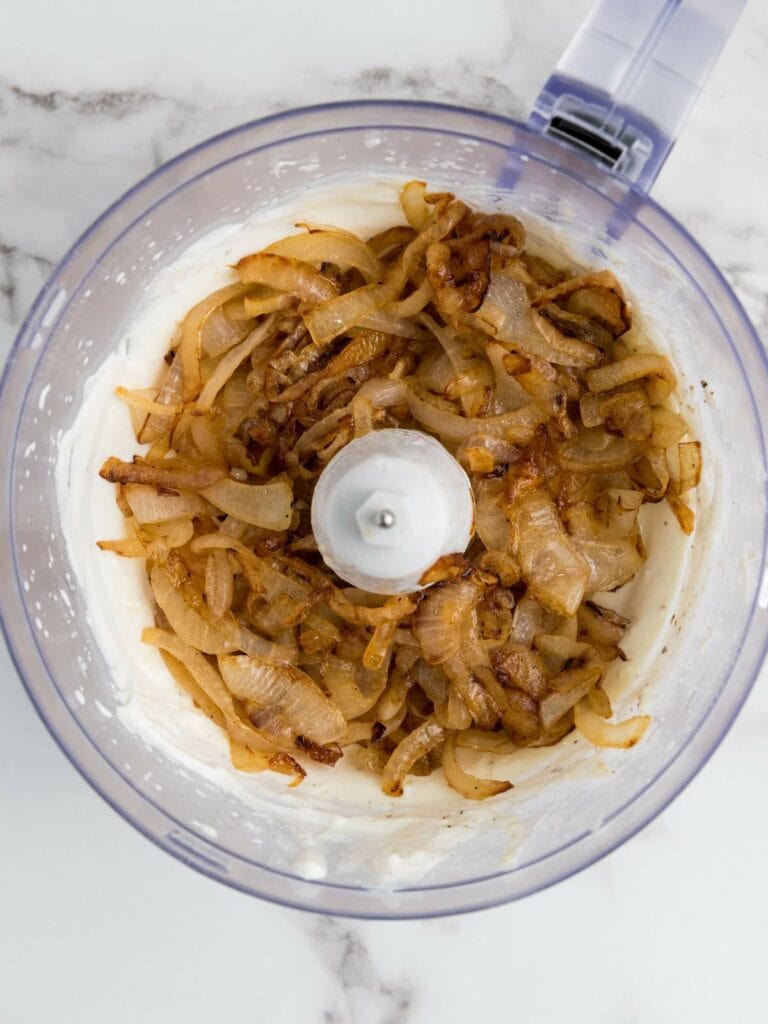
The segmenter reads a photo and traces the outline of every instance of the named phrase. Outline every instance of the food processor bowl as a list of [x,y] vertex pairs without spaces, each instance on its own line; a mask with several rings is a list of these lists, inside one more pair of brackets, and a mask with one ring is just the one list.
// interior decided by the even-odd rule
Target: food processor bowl
[[[91,227],[54,270],[19,333],[3,376],[0,419],[9,454],[3,465],[0,549],[5,582],[0,599],[5,634],[21,679],[44,722],[71,762],[117,811],[160,847],[214,879],[277,902],[328,913],[381,917],[433,916],[500,904],[543,888],[587,866],[623,842],[661,811],[700,769],[728,729],[757,676],[766,648],[766,420],[768,377],[763,349],[739,302],[718,270],[687,232],[634,184],[540,130],[476,111],[427,103],[357,102],[307,108],[253,122],[212,139],[169,162],[128,192]],[[441,818],[402,799],[376,822],[365,823],[358,808],[322,807],[322,830],[286,806],[285,779],[256,776],[248,802],[185,769],[127,729],[118,713],[121,700],[90,624],[86,597],[70,565],[53,478],[60,439],[74,421],[89,379],[119,340],[155,274],[206,233],[289,202],[297,209],[319,183],[379,177],[422,178],[486,208],[515,211],[535,234],[559,236],[585,265],[615,269],[658,344],[671,352],[680,375],[680,403],[704,452],[705,469],[689,569],[679,602],[665,619],[664,652],[643,684],[653,724],[639,746],[598,761],[604,770],[584,773],[561,791],[555,757],[549,782],[532,796],[525,787],[468,810],[465,838],[400,884],[378,870],[387,836],[416,836],[412,849],[440,842]],[[291,791],[297,813],[307,799],[299,787]]]

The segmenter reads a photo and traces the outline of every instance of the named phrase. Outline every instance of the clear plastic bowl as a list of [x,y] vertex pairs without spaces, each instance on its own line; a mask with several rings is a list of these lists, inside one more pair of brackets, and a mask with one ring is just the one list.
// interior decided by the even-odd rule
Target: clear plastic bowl
[[[756,679],[766,648],[766,603],[760,592],[765,567],[767,374],[764,352],[744,312],[721,274],[682,227],[656,205],[562,148],[511,121],[458,108],[412,103],[353,103],[306,109],[258,121],[215,138],[173,160],[131,190],[94,224],[55,269],[22,327],[4,372],[0,417],[11,455],[3,465],[2,612],[5,633],[22,681],[54,738],[87,780],[128,821],[168,852],[215,879],[277,902],[329,913],[387,917],[429,916],[475,909],[522,897],[566,877],[614,849],[659,813],[698,771],[721,740]],[[639,308],[651,311],[651,328],[674,352],[686,408],[705,451],[708,497],[700,513],[690,574],[653,691],[654,725],[638,748],[611,762],[611,771],[574,787],[563,801],[555,778],[534,822],[526,822],[526,797],[513,791],[496,803],[486,831],[405,888],[389,891],[367,869],[382,835],[404,812],[398,803],[372,839],[353,850],[342,829],[312,840],[323,845],[325,876],[315,880],[300,877],[301,851],[308,838],[298,821],[237,805],[237,800],[180,778],[175,766],[96,707],[114,708],[116,699],[107,667],[89,629],[84,595],[76,587],[62,536],[53,482],[58,437],[74,420],[85,383],[115,343],[154,272],[211,229],[287,200],[299,202],[320,180],[371,174],[425,178],[487,205],[497,201],[532,221],[566,231],[590,264],[616,263]],[[527,838],[514,862],[503,860],[510,823],[526,825]],[[216,839],[206,825],[216,811]],[[89,695],[83,706],[75,697],[79,687]]]

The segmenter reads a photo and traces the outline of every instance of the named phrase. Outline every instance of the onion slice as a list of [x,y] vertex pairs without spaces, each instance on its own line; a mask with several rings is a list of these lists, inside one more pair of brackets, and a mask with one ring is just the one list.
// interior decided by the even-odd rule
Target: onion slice
[[327,301],[338,294],[338,287],[335,282],[312,267],[309,263],[264,251],[241,258],[236,265],[236,269],[243,282],[263,284],[280,291],[294,294],[304,301],[314,303]]
[[419,758],[427,754],[444,739],[444,729],[432,718],[428,718],[405,737],[394,750],[386,764],[382,774],[381,787],[384,793],[393,797],[402,796],[405,776]]
[[343,269],[356,268],[370,281],[379,281],[383,275],[382,267],[378,258],[363,241],[350,233],[339,233],[333,230],[317,229],[309,232],[286,237],[279,241],[268,246],[265,252],[309,263],[327,263],[335,265]]
[[548,609],[562,615],[574,615],[584,597],[590,577],[590,566],[573,541],[566,533],[552,500],[541,491],[532,490],[517,499],[509,509],[513,551],[532,595]]
[[640,742],[652,719],[646,715],[635,716],[617,723],[610,723],[593,711],[587,700],[580,700],[574,707],[574,721],[576,728],[584,738],[597,747],[629,748]]
[[219,666],[224,682],[231,693],[240,699],[254,702],[263,707],[275,708],[287,719],[295,733],[320,744],[331,743],[343,735],[346,729],[346,722],[340,710],[317,686],[307,674],[295,668],[274,666],[244,655],[220,657]]
[[451,787],[469,799],[482,800],[502,793],[512,788],[512,784],[508,781],[483,779],[467,772],[459,764],[456,754],[456,733],[451,733],[446,736],[442,754],[442,763],[445,779]]
[[290,525],[293,503],[292,488],[287,479],[281,478],[266,484],[248,484],[229,479],[223,479],[209,487],[201,489],[201,495],[218,508],[245,523],[277,531],[286,529]]

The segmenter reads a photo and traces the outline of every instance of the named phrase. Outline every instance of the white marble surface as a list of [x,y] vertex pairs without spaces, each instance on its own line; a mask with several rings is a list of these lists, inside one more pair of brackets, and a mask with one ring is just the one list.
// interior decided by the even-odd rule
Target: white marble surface
[[[401,1024],[568,1020],[596,1024],[759,1024],[768,1020],[763,971],[768,939],[768,687],[760,682],[722,748],[685,793],[643,833],[589,871],[522,903],[462,918],[410,923],[358,923],[312,917],[257,902],[197,875],[154,848],[112,813],[68,765],[35,716],[3,651],[0,738],[0,1016],[1,1024],[205,1022],[215,1019],[292,1024]],[[288,0],[270,6],[244,0],[142,0],[120,5],[102,0],[4,0],[0,49],[0,344],[3,353],[50,266],[94,216],[137,178],[185,147],[225,127],[290,105],[349,97],[398,96],[456,101],[522,117],[586,8],[589,0],[487,0],[479,5],[446,0],[332,0],[324,5]],[[764,117],[768,8],[752,0],[655,188],[655,196],[678,215],[723,267],[760,329],[768,331],[768,210],[764,189],[768,139]]]

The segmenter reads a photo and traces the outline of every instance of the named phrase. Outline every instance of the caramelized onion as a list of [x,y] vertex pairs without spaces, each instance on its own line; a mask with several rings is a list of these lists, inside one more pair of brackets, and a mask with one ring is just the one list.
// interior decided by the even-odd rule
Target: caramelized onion
[[456,754],[456,735],[452,733],[447,736],[443,747],[442,760],[442,765],[446,781],[455,790],[470,799],[481,800],[500,794],[512,788],[512,784],[508,781],[482,779],[465,771],[459,763]]
[[316,743],[325,744],[332,742],[344,734],[347,722],[332,700],[325,696],[309,676],[297,669],[271,665],[244,655],[220,657],[219,665],[223,680],[230,692],[239,699],[253,702],[263,707],[275,707],[287,720],[296,734],[305,736]]
[[293,497],[290,483],[283,478],[264,485],[241,483],[231,479],[223,479],[201,490],[201,495],[218,508],[243,522],[268,529],[279,530],[287,528],[291,521]]
[[162,493],[155,487],[139,484],[127,484],[123,491],[125,499],[133,515],[139,523],[145,524],[162,522],[182,516],[196,517],[204,515],[209,507],[203,498],[191,491],[178,491],[170,493]]
[[403,779],[419,758],[427,754],[444,739],[444,729],[432,718],[425,721],[402,739],[391,755],[383,769],[381,787],[385,794],[395,797],[403,794]]
[[143,484],[173,490],[202,490],[214,485],[226,475],[226,470],[219,466],[199,464],[194,466],[184,467],[169,464],[169,468],[151,465],[142,461],[127,463],[113,457],[106,460],[98,474],[107,481],[128,484],[132,483]]
[[269,246],[266,252],[309,263],[324,263],[336,265],[343,269],[356,268],[369,280],[374,281],[380,280],[383,275],[381,264],[378,258],[364,242],[350,233],[343,233],[333,230],[315,229],[307,233],[287,237]]
[[589,742],[598,747],[628,748],[634,746],[643,736],[650,723],[650,717],[645,715],[635,716],[618,723],[610,723],[593,711],[588,702],[581,700],[576,705],[574,711],[574,720],[576,728]]
[[[470,800],[495,797],[511,784],[475,777],[456,760],[459,746],[494,755],[559,743],[575,727],[597,746],[629,746],[643,735],[646,715],[615,724],[603,678],[619,660],[629,620],[591,600],[593,594],[620,588],[640,571],[645,556],[643,504],[665,501],[685,532],[694,530],[695,490],[702,476],[701,447],[674,406],[675,371],[666,355],[639,349],[621,284],[610,271],[583,272],[556,265],[527,249],[525,228],[512,214],[476,212],[449,193],[429,193],[424,182],[412,181],[400,193],[404,219],[366,240],[338,227],[298,223],[300,231],[236,262],[239,281],[201,299],[165,344],[167,369],[145,389],[117,389],[130,408],[137,440],[151,446],[129,462],[108,458],[100,473],[114,484],[127,535],[98,545],[120,556],[146,559],[157,624],[143,639],[157,646],[173,678],[229,740],[231,761],[239,771],[281,771],[296,785],[315,761],[331,769],[347,747],[351,762],[380,775],[385,793],[401,795],[406,774],[425,775],[442,767],[446,783]],[[343,446],[382,427],[424,430],[443,443],[470,473],[477,519],[469,548],[440,557],[419,579],[424,592],[383,598],[343,584],[321,561],[311,526],[312,493],[323,467]]]
[[265,251],[244,257],[238,261],[235,268],[244,283],[259,283],[280,291],[292,293],[304,301],[313,303],[327,301],[338,293],[338,287],[332,280],[313,268],[309,263]]
[[573,615],[583,599],[590,576],[590,567],[570,537],[566,534],[553,502],[541,491],[532,490],[518,498],[509,510],[509,519],[512,530],[513,550],[532,595],[548,609],[562,615]]

